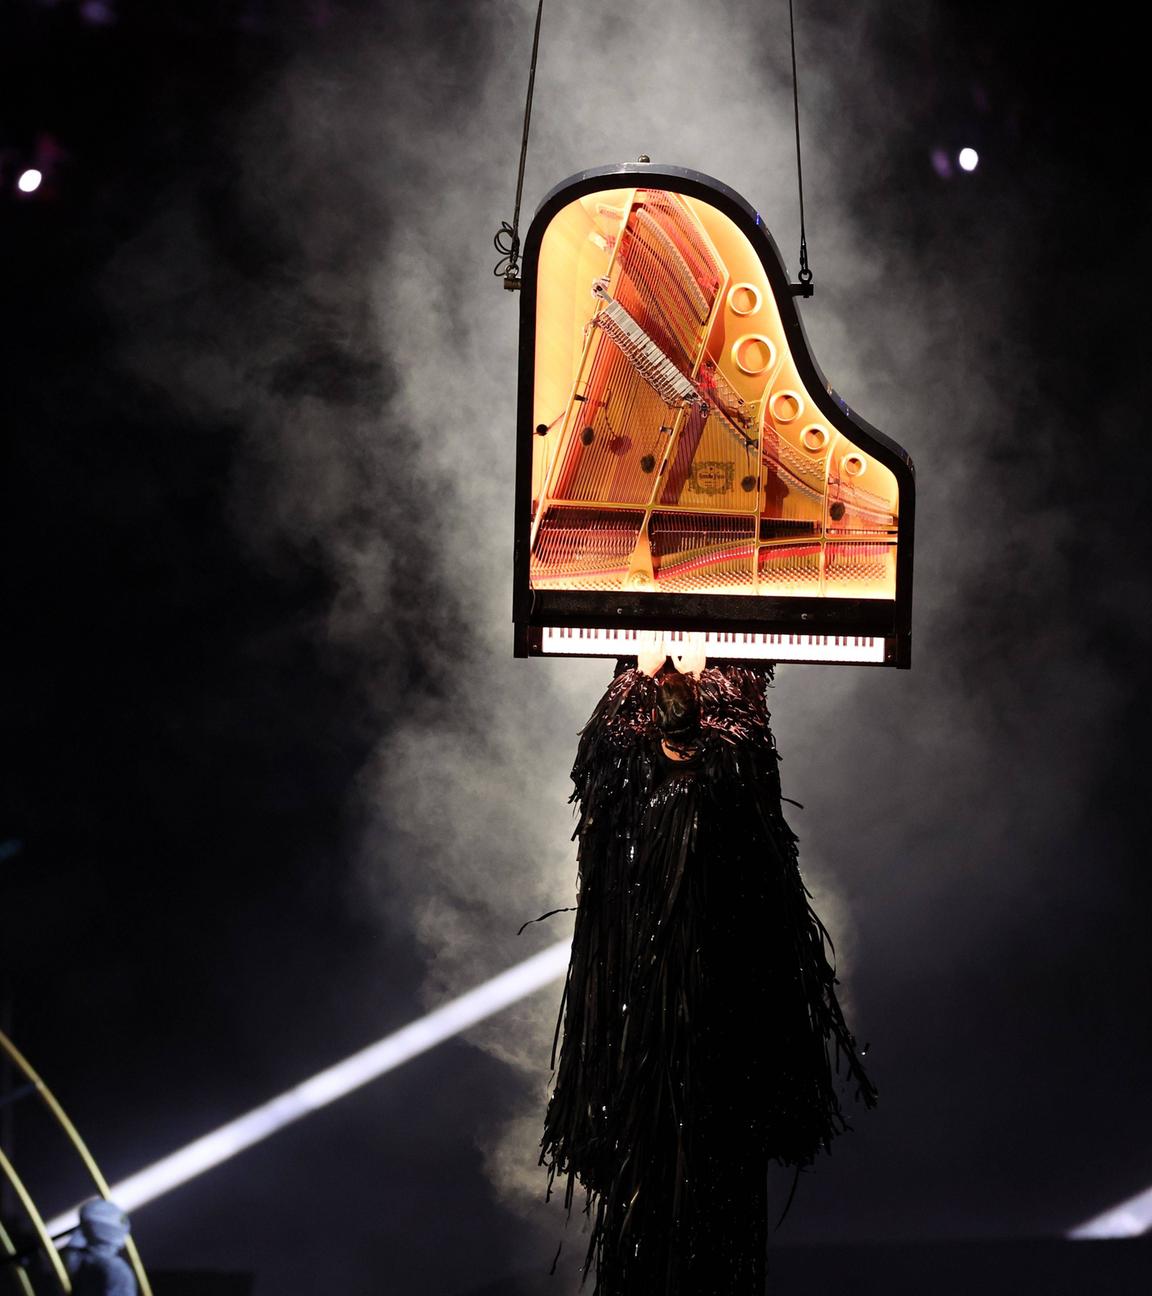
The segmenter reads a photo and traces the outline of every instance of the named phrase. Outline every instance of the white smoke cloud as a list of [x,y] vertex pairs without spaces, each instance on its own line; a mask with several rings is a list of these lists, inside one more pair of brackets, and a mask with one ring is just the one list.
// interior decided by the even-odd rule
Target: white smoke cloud
[[[429,1003],[471,986],[568,930],[565,915],[515,936],[523,921],[574,899],[568,775],[578,731],[610,673],[603,663],[511,659],[510,578],[518,306],[492,275],[491,233],[511,211],[534,4],[497,0],[459,11],[465,34],[439,31],[440,8],[353,48],[300,59],[242,123],[236,148],[246,170],[242,190],[303,268],[285,284],[220,282],[226,297],[205,305],[202,335],[228,321],[218,345],[183,331],[141,339],[138,368],[165,374],[176,401],[227,413],[246,429],[234,476],[235,517],[262,562],[284,563],[310,552],[340,588],[317,637],[360,670],[379,744],[356,790],[368,823],[351,899],[410,929],[427,953]],[[817,359],[843,397],[910,450],[920,467],[914,672],[785,667],[773,696],[786,792],[808,806],[795,816],[806,873],[838,944],[842,973],[861,978],[887,923],[915,923],[928,900],[956,902],[966,921],[939,935],[942,960],[990,919],[965,906],[963,880],[993,857],[1004,894],[1031,885],[1034,862],[1074,808],[1096,750],[1087,717],[1112,703],[1111,682],[1087,666],[1064,716],[1032,704],[1078,655],[1076,637],[1022,613],[1059,594],[1058,552],[1071,528],[1068,508],[1021,495],[1022,471],[1000,461],[1032,396],[998,324],[1006,299],[996,233],[985,231],[981,282],[957,282],[961,250],[878,231],[845,176],[909,128],[890,89],[875,28],[927,39],[932,11],[816,8],[800,33],[806,206],[817,297],[802,309]],[[755,3],[586,2],[545,8],[524,211],[558,180],[590,166],[647,155],[717,176],[757,204],[794,271],[798,234],[786,15]],[[491,1173],[510,1198],[526,1204],[544,1188],[536,1157],[557,995],[543,995],[474,1031],[473,1041],[509,1063],[524,1098],[504,1133],[484,1135]],[[220,273],[179,203],[177,224],[126,250],[108,275],[109,300],[126,310],[180,300],[180,285]],[[1002,668],[1022,656],[998,617],[1016,590],[1036,676],[1022,680]],[[315,349],[354,363],[337,396],[299,377]],[[420,640],[425,682],[406,691],[389,666],[394,652]],[[1079,766],[1045,757],[1064,724],[1082,735]],[[158,251],[177,239],[194,254],[176,283]]]
[[[407,114],[392,145],[411,197],[412,213],[392,239],[375,287],[384,346],[397,365],[400,383],[388,415],[417,439],[434,494],[429,501],[443,519],[442,548],[427,558],[463,618],[461,687],[385,739],[370,783],[378,797],[380,832],[402,831],[415,850],[405,877],[390,873],[386,903],[407,908],[419,938],[435,956],[428,987],[432,996],[453,992],[508,963],[519,945],[511,934],[522,920],[574,899],[574,867],[567,779],[578,730],[608,675],[605,665],[510,660],[508,619],[517,311],[491,274],[486,239],[509,208],[532,7],[506,4],[502,9],[509,33],[467,113],[412,133]],[[697,6],[640,4],[623,9],[605,5],[557,6],[545,14],[529,156],[526,210],[553,183],[587,166],[647,154],[719,175],[750,194],[768,194],[787,219],[794,216],[792,141],[787,83],[731,38],[732,24]],[[475,1032],[475,1041],[515,1064],[525,1077],[525,1107],[488,1152],[497,1180],[529,1201],[539,1197],[538,1127],[556,1006],[555,994]]]

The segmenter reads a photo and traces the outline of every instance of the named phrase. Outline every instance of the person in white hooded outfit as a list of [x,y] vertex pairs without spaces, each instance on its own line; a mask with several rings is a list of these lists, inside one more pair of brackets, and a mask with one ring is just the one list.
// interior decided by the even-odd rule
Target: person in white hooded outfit
[[80,1226],[62,1249],[61,1256],[71,1279],[73,1296],[138,1296],[138,1288],[134,1273],[121,1253],[130,1231],[130,1223],[126,1214],[112,1201],[98,1198],[82,1204],[79,1212]]

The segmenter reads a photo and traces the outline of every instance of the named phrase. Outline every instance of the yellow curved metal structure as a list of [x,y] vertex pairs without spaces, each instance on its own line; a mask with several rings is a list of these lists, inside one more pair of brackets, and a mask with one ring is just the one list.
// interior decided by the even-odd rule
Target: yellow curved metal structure
[[[110,1195],[108,1184],[78,1132],[58,1101],[39,1075],[7,1036],[0,1031],[0,1049],[24,1077],[77,1153],[99,1196],[108,1199]],[[0,1172],[12,1186],[33,1227],[55,1275],[61,1291],[70,1293],[71,1285],[58,1252],[45,1228],[43,1217],[7,1157],[0,1149]],[[126,1255],[135,1275],[140,1296],[153,1296],[150,1285],[133,1238],[129,1236],[125,1245]],[[10,1238],[0,1228],[0,1248],[7,1256],[15,1253]],[[13,1266],[21,1271],[27,1296],[35,1296],[34,1290],[20,1266]]]
[[0,1172],[13,1188],[20,1203],[32,1223],[41,1249],[48,1258],[61,1291],[69,1294],[72,1290],[70,1280],[61,1258],[45,1228],[43,1219],[21,1179],[4,1152],[0,1149]]
[[27,1274],[21,1265],[14,1263],[5,1263],[5,1258],[17,1255],[17,1250],[2,1223],[0,1223],[0,1264],[4,1264],[4,1271],[12,1275],[21,1292],[26,1296],[36,1296],[35,1291]]

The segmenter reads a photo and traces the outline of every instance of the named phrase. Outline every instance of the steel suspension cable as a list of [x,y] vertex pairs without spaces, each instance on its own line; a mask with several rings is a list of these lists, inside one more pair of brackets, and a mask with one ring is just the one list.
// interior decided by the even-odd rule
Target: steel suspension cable
[[814,293],[813,274],[808,264],[805,222],[798,97],[798,85],[793,0],[789,0],[789,14],[795,133],[800,222],[800,253],[799,286],[794,288],[795,295],[808,297]]
[[519,264],[520,241],[518,227],[530,126],[531,112],[543,7],[543,0],[539,0],[536,15],[525,110],[513,219],[511,223],[504,221],[494,238],[494,248],[503,255],[492,272],[498,277],[503,277],[505,290],[514,291],[520,289]]

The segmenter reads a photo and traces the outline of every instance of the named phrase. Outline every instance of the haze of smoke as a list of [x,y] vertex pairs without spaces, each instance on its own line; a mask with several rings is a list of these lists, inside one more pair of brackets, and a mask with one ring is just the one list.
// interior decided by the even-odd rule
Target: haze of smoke
[[[801,819],[806,873],[849,969],[856,932],[843,884],[864,909],[890,903],[891,921],[930,890],[947,889],[973,865],[996,858],[1004,891],[1030,885],[1036,860],[1075,806],[1081,772],[1043,767],[1025,781],[1015,771],[1034,755],[1037,717],[995,660],[1004,632],[983,625],[985,684],[973,690],[973,647],[955,610],[977,597],[996,607],[1015,583],[1039,604],[1061,578],[1050,557],[1071,523],[1063,510],[1023,508],[1016,481],[988,470],[1014,413],[1003,404],[1009,370],[1019,402],[1021,357],[1002,347],[996,373],[987,354],[1002,300],[1005,247],[985,232],[983,278],[975,285],[951,279],[956,251],[931,245],[914,264],[905,245],[877,246],[864,213],[845,207],[837,173],[894,120],[900,107],[884,94],[884,68],[867,61],[874,11],[845,26],[841,12],[819,11],[804,66],[808,202],[822,280],[837,290],[806,313],[815,352],[842,392],[925,462],[919,542],[918,672],[911,677],[824,670],[784,670],[777,696],[786,785],[813,808]],[[524,916],[572,900],[573,862],[564,803],[574,735],[606,673],[603,668],[507,660],[507,616],[515,319],[477,252],[509,200],[530,5],[505,8],[524,39],[498,49],[469,118],[405,135],[416,196],[443,181],[446,155],[460,182],[394,242],[380,286],[386,345],[404,375],[393,413],[414,429],[446,490],[440,578],[467,614],[469,670],[480,671],[452,701],[385,740],[378,779],[382,825],[404,825],[422,850],[407,880],[391,879],[388,896],[405,895],[420,937],[438,954],[430,985],[436,995],[460,988],[512,960],[514,943],[500,937]],[[760,6],[565,6],[547,12],[535,105],[527,194],[591,164],[646,154],[717,175],[760,202],[789,260],[796,242],[791,125],[782,27],[765,30]],[[476,1042],[523,1068],[537,1116],[555,996],[542,996],[520,1013],[476,1032]],[[489,1158],[501,1182],[539,1191],[527,1116],[517,1116]],[[450,293],[429,289],[429,272],[447,248],[469,249],[454,265]],[[1109,684],[1081,679],[1084,714],[1108,702]],[[1067,663],[1077,645],[1052,640],[1034,645],[1041,658]],[[497,519],[460,543],[462,518]],[[862,926],[883,931],[887,921],[871,912]],[[972,940],[972,928],[960,924],[951,939]],[[976,500],[983,516],[979,531],[969,522]],[[971,924],[994,922],[974,905]],[[1003,861],[1003,841],[1014,840],[1014,859]]]
[[[429,954],[429,1002],[471,986],[568,930],[562,917],[514,936],[520,922],[574,899],[567,775],[578,731],[609,673],[604,664],[511,661],[508,650],[517,307],[491,276],[490,234],[510,210],[533,5],[507,2],[469,11],[490,24],[462,98],[451,91],[460,56],[438,44],[432,17],[395,40],[296,68],[246,130],[247,192],[272,211],[290,173],[318,179],[324,152],[336,146],[367,189],[360,206],[296,183],[278,232],[326,270],[245,296],[224,348],[165,348],[150,337],[145,365],[179,373],[179,399],[232,411],[250,431],[236,474],[237,510],[266,561],[291,561],[302,545],[315,547],[342,590],[319,634],[362,659],[382,736],[360,790],[371,809],[358,893],[409,925]],[[911,673],[785,668],[774,700],[786,791],[809,806],[796,816],[807,877],[838,940],[842,967],[867,967],[869,946],[898,925],[914,928],[930,896],[944,894],[962,915],[931,953],[942,963],[994,921],[995,906],[965,910],[961,879],[993,859],[1002,892],[1030,886],[1035,860],[1073,814],[1095,756],[1090,733],[1080,766],[1045,757],[1059,727],[1109,705],[1110,682],[1083,669],[1072,716],[1039,716],[1031,695],[1069,667],[1079,646],[1063,631],[1029,623],[1039,676],[1034,685],[1005,675],[1006,629],[975,614],[1004,606],[1007,590],[1033,608],[1059,588],[1054,553],[1071,524],[1064,508],[1039,508],[993,459],[1030,394],[1004,381],[1022,367],[1009,348],[990,364],[988,343],[1009,303],[998,278],[1006,246],[985,231],[986,265],[974,296],[956,282],[955,249],[928,245],[914,265],[903,241],[879,246],[838,182],[847,159],[896,126],[871,25],[932,22],[925,14],[886,18],[865,6],[852,21],[831,5],[801,31],[809,236],[820,290],[804,314],[818,361],[851,403],[912,451],[920,466],[916,671]],[[758,203],[791,264],[797,239],[785,28],[748,2],[706,6],[645,2],[622,8],[604,3],[549,7],[545,21],[524,209],[556,181],[589,165],[647,155],[716,175]],[[488,1140],[489,1163],[498,1185],[516,1199],[540,1196],[534,1131],[542,1108],[556,996],[547,993],[473,1032],[473,1040],[517,1068],[523,1095],[505,1132]],[[285,382],[315,341],[365,367],[342,396]],[[402,696],[389,671],[389,652],[418,638],[432,687]],[[392,387],[372,375],[375,350],[383,350]],[[394,218],[386,233],[370,224],[381,209]],[[126,259],[134,274],[148,257],[136,248]]]
[[[514,147],[524,51],[510,40],[467,119],[415,134],[405,122],[403,170],[412,176],[413,202],[443,182],[446,155],[461,181],[395,239],[379,287],[386,346],[401,376],[393,415],[414,431],[442,491],[445,541],[438,580],[453,590],[468,627],[464,686],[383,741],[377,777],[382,833],[402,832],[414,853],[402,878],[390,873],[383,889],[389,906],[406,905],[418,935],[435,956],[428,988],[436,996],[461,989],[514,960],[518,946],[511,933],[521,920],[574,899],[574,863],[566,798],[575,734],[607,676],[606,666],[515,662],[507,658],[515,353],[516,313],[490,274],[483,242],[509,204]],[[622,12],[611,6],[562,7],[547,13],[533,122],[528,204],[546,185],[588,165],[646,153],[764,189],[765,171],[792,185],[786,89],[732,47],[728,24],[692,7],[640,4]],[[520,1067],[527,1081],[524,1105],[489,1146],[489,1166],[504,1191],[538,1201],[542,1185],[533,1128],[539,1124],[557,996],[550,993],[473,1033],[477,1043]],[[724,65],[728,92],[719,105],[700,71]],[[449,291],[433,270],[448,247],[469,250],[451,265]],[[527,32],[528,7],[518,7],[514,30]],[[567,926],[521,939],[555,939]],[[478,517],[497,525],[469,526]]]

